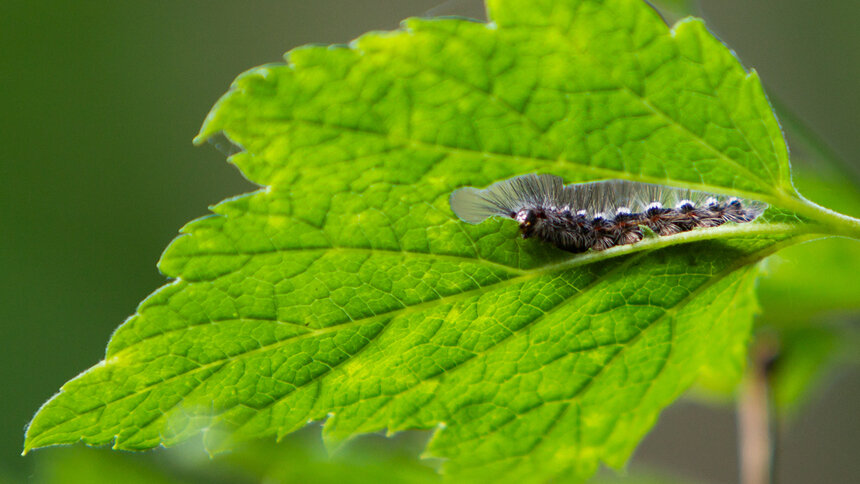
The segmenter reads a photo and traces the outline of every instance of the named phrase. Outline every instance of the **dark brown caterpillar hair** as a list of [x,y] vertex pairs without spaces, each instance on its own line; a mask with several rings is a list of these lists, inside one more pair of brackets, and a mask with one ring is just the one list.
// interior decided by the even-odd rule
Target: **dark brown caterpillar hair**
[[508,217],[518,221],[523,238],[535,237],[568,251],[604,250],[617,245],[633,244],[644,238],[643,227],[647,227],[663,237],[694,229],[716,227],[727,222],[744,223],[752,221],[762,213],[767,205],[761,202],[729,198],[703,192],[624,180],[610,180],[564,186],[561,177],[545,174],[537,175],[529,174],[498,182],[482,190],[466,187],[454,191],[450,199],[452,210],[463,221],[476,224],[492,216]]

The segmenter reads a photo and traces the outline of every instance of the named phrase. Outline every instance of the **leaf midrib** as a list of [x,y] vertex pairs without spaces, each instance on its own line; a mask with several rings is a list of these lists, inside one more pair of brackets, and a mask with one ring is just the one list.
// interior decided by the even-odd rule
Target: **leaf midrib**
[[[358,324],[375,318],[411,308],[439,303],[452,298],[469,295],[475,292],[497,287],[505,283],[515,283],[526,278],[526,280],[559,271],[574,268],[631,253],[659,249],[702,240],[720,239],[722,235],[737,235],[800,234],[806,233],[803,226],[784,224],[757,224],[752,227],[736,224],[735,225],[699,230],[653,239],[644,240],[636,244],[619,246],[601,252],[589,252],[573,256],[565,260],[548,264],[531,269],[519,270],[519,274],[513,277],[472,289],[411,305],[376,314],[338,323],[297,336],[314,336],[313,331],[321,331],[344,327],[353,323]],[[131,343],[109,358],[117,357],[123,352],[129,350],[133,345],[172,333],[186,330],[191,326],[186,326],[147,337]],[[323,252],[330,250],[346,250],[372,253],[375,249],[352,247],[350,248],[319,248]],[[474,259],[462,257],[462,259],[470,263],[483,261],[486,259]],[[236,317],[227,320],[251,320],[256,319]],[[271,252],[292,251],[298,249],[279,249]],[[192,326],[202,325],[214,321],[207,321]],[[276,344],[293,340],[292,339],[271,343]],[[514,271],[508,266],[502,265],[502,267]],[[265,347],[249,350],[256,351]],[[430,254],[418,253],[422,255],[436,255]],[[285,323],[278,320],[271,321]]]
[[[457,301],[463,298],[482,294],[487,291],[504,287],[554,272],[577,267],[589,263],[631,252],[635,252],[671,246],[681,242],[651,246],[665,239],[674,239],[705,240],[714,238],[715,232],[725,232],[722,226],[712,229],[693,231],[666,237],[643,241],[637,244],[616,247],[600,252],[593,252],[574,257],[562,262],[548,265],[505,280],[441,298],[429,300],[415,305],[403,307],[368,317],[326,327],[235,354],[206,363],[198,367],[172,376],[141,388],[115,399],[73,416],[66,420],[55,424],[53,428],[72,422],[102,408],[131,397],[140,395],[158,386],[198,371],[203,371],[219,365],[225,365],[237,359],[247,357],[253,354],[269,351],[304,338],[318,336],[359,325],[372,323],[376,320],[410,314],[449,301]],[[777,224],[767,225],[759,223],[761,231],[755,231],[763,234],[784,232],[785,228]],[[134,342],[105,360],[105,366],[120,361],[123,353],[128,351],[139,342]],[[744,227],[743,232],[752,233],[748,228]],[[188,329],[186,328],[177,328],[176,332]],[[787,226],[795,230],[799,226]],[[163,332],[151,338],[163,336]],[[51,400],[58,397],[62,392],[54,396]],[[689,235],[699,235],[696,239]],[[792,237],[788,242],[798,237]]]

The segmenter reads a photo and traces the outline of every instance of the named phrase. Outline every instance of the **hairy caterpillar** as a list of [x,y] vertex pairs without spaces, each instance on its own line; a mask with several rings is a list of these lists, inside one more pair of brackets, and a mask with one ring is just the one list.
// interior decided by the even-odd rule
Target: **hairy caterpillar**
[[604,250],[617,245],[633,244],[644,238],[643,226],[659,235],[666,236],[695,229],[716,227],[727,222],[743,223],[752,221],[762,213],[767,205],[761,202],[729,198],[725,200],[714,194],[653,184],[616,180],[567,185],[558,176],[546,174],[537,175],[529,174],[498,182],[482,190],[471,187],[460,188],[452,193],[450,200],[452,210],[463,221],[476,224],[492,216],[508,217],[518,221],[523,238],[535,237],[568,251]]

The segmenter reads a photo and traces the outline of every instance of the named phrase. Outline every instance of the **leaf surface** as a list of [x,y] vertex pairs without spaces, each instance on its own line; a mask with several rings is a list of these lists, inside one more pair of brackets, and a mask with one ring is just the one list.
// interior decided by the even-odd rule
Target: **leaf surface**
[[490,0],[489,25],[457,19],[405,21],[402,31],[367,34],[348,46],[306,47],[290,51],[287,64],[262,66],[241,75],[208,117],[198,141],[222,132],[245,150],[231,158],[245,176],[267,188],[213,206],[215,215],[189,223],[161,258],[159,270],[176,280],[151,295],[111,338],[105,360],[68,383],[39,412],[28,429],[25,449],[79,441],[133,450],[173,444],[203,431],[213,451],[259,436],[285,436],[313,420],[327,419],[323,435],[332,445],[361,433],[436,428],[427,453],[446,459],[445,473],[461,478],[542,480],[556,476],[585,480],[601,461],[620,466],[663,409],[694,381],[701,369],[747,336],[754,311],[755,262],[809,231],[792,212],[774,207],[754,223],[652,239],[598,253],[573,255],[518,236],[513,222],[496,220],[469,227],[455,218],[447,205],[450,192],[463,185],[482,186],[520,173],[547,172],[563,176],[566,182],[611,178],[650,181],[776,201],[792,192],[785,143],[759,83],[698,20],[685,20],[670,30],[653,10],[638,0]]

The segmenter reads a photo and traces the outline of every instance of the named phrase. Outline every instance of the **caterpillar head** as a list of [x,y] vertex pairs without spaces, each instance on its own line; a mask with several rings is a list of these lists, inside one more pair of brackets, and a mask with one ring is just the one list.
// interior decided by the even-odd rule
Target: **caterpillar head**
[[528,238],[532,236],[539,222],[538,219],[538,215],[534,209],[522,209],[515,213],[514,219],[519,223],[521,234],[523,238]]

